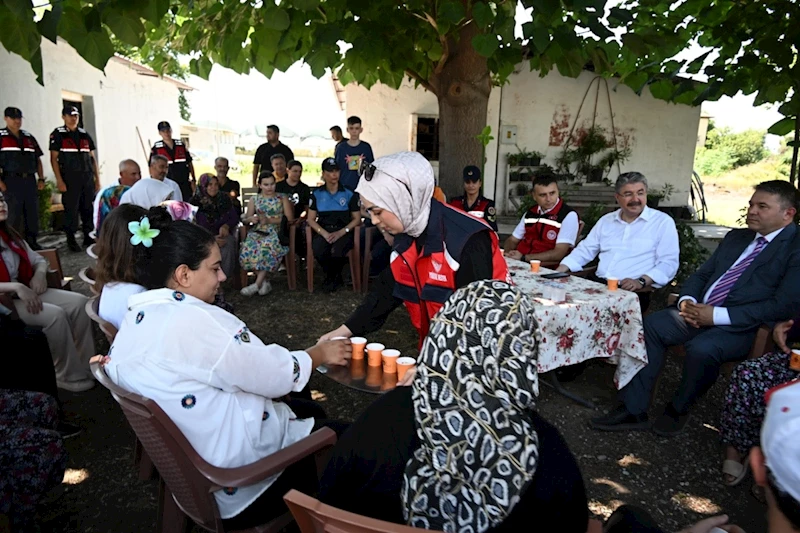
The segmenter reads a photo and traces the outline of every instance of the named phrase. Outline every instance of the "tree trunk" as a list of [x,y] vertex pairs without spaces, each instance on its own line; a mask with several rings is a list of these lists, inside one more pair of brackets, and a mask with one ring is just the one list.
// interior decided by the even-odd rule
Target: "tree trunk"
[[796,185],[797,171],[798,152],[800,149],[800,115],[795,118],[794,140],[792,149],[793,151],[791,163],[790,174],[789,180],[792,185]]
[[439,72],[434,72],[429,81],[437,96],[439,107],[439,183],[448,198],[463,194],[462,172],[464,167],[470,165],[482,167],[482,144],[477,138],[486,124],[489,97],[492,86],[487,60],[476,52],[471,43],[473,37],[481,32],[473,21],[461,29],[458,40],[450,39],[447,48],[449,55]]

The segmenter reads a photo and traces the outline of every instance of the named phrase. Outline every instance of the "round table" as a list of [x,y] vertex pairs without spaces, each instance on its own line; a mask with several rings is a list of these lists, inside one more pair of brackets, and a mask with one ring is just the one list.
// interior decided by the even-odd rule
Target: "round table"
[[353,389],[374,394],[382,394],[396,387],[398,380],[398,373],[388,374],[383,372],[382,366],[368,366],[366,359],[350,360],[346,366],[318,366],[317,371],[336,382]]

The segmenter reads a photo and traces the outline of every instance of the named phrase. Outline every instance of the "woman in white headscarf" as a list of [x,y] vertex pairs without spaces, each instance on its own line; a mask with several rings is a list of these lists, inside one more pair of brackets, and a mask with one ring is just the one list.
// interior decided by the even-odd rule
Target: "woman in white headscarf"
[[418,152],[400,152],[364,165],[356,192],[360,194],[362,204],[373,224],[394,237],[390,267],[384,271],[363,303],[343,325],[323,336],[321,340],[339,337],[360,336],[380,329],[391,312],[402,303],[406,305],[413,324],[418,331],[421,343],[428,331],[430,320],[454,291],[472,282],[485,279],[508,280],[508,269],[500,250],[497,236],[487,224],[432,198],[435,186],[433,169],[428,161]]
[[417,363],[419,369],[411,387],[398,387],[373,403],[339,440],[321,480],[320,498],[323,502],[364,515],[428,530],[465,533],[537,531],[557,531],[561,533],[585,533],[589,516],[585,489],[578,465],[558,431],[535,412],[535,401],[538,394],[537,329],[532,302],[520,291],[504,282],[483,280],[456,291],[433,319]]

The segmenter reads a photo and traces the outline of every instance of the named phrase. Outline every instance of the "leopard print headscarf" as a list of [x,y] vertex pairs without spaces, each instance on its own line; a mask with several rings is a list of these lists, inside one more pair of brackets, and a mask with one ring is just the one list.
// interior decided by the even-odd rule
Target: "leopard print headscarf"
[[454,293],[433,319],[420,355],[412,392],[416,429],[421,445],[406,466],[402,494],[405,518],[410,526],[452,533],[481,533],[499,524],[507,517],[534,476],[538,460],[538,438],[529,413],[534,408],[538,390],[536,322],[531,301],[516,288],[500,281],[486,280],[472,283]]

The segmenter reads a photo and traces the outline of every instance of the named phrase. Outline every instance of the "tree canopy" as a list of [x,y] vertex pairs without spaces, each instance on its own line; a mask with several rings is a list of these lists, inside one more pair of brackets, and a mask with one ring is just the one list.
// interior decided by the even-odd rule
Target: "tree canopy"
[[[758,2],[721,0],[626,0],[612,8],[603,0],[520,0],[523,7],[532,8],[532,20],[522,24],[522,37],[515,36],[516,1],[446,0],[246,0],[53,0],[37,14],[31,0],[3,0],[0,4],[0,41],[6,49],[27,59],[42,82],[41,38],[63,38],[93,66],[102,69],[116,51],[115,40],[134,48],[158,72],[174,71],[178,54],[190,57],[190,72],[207,79],[214,63],[243,74],[255,69],[269,77],[276,70],[283,71],[303,60],[318,78],[331,68],[343,83],[355,82],[369,87],[378,82],[397,88],[407,75],[439,98],[442,127],[440,157],[459,165],[481,153],[481,145],[476,137],[485,125],[486,107],[491,87],[505,82],[516,66],[524,62],[544,74],[555,69],[564,76],[576,77],[589,63],[598,74],[620,77],[621,82],[640,92],[647,86],[656,98],[690,104],[727,95],[757,93],[756,104],[775,102],[786,117],[769,130],[781,135],[793,130],[800,106],[797,90],[800,78],[795,43],[800,42],[797,0],[763,0]],[[681,61],[674,58],[692,42],[704,47],[702,56]],[[468,120],[455,111],[467,108],[477,119]],[[705,74],[708,82],[686,79],[684,75]]]

